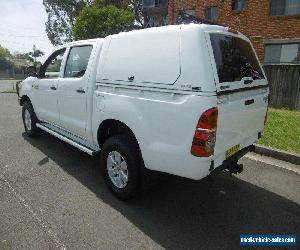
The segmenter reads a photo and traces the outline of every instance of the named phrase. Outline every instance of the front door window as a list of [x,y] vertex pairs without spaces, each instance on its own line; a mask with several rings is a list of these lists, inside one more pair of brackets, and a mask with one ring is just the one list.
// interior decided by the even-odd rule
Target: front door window
[[64,48],[53,53],[46,61],[41,68],[39,74],[39,78],[47,78],[54,79],[59,77],[60,70],[63,57],[64,54],[66,49]]

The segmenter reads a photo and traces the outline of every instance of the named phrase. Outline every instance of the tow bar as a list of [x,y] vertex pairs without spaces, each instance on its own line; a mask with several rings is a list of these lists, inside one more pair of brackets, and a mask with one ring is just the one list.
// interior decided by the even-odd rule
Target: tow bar
[[253,151],[254,147],[255,146],[251,145],[241,150],[236,154],[229,158],[223,162],[224,168],[223,168],[224,170],[229,172],[232,177],[232,174],[237,174],[242,172],[243,170],[243,164],[239,164],[238,161],[239,159],[247,153]]
[[236,162],[237,163],[229,164],[226,169],[227,170],[228,170],[230,174],[230,175],[235,174],[241,173],[243,170],[243,164],[239,164]]
[[242,172],[243,170],[243,164],[239,164],[238,161],[239,159],[247,153],[253,151],[254,147],[254,146],[251,145],[241,150],[237,153],[229,158],[225,160],[224,160],[222,165],[214,169],[213,164],[214,166],[214,162],[212,160],[210,171],[211,171],[210,176],[214,176],[221,172],[222,170],[230,173],[231,177],[233,173],[234,174],[238,174]]

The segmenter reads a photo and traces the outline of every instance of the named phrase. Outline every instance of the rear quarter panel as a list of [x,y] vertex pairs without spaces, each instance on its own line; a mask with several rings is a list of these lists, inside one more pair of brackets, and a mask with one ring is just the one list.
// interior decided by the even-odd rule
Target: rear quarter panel
[[190,154],[191,145],[197,122],[202,112],[216,105],[216,96],[199,96],[188,93],[177,93],[166,91],[156,91],[149,89],[142,89],[130,88],[122,86],[116,87],[103,84],[99,84],[93,98],[94,105],[93,126],[93,138],[97,142],[97,129],[100,123],[107,119],[113,119],[121,121],[127,125],[134,133],[138,141],[146,167],[150,169],[166,172],[177,175],[195,179],[200,179],[208,174],[209,159],[195,157]]

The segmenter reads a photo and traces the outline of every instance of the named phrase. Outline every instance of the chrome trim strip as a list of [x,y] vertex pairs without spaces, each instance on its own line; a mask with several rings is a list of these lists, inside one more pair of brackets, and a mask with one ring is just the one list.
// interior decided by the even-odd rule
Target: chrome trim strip
[[210,132],[214,132],[217,130],[213,129],[210,129],[200,128],[195,129],[198,131],[210,133]]
[[37,123],[36,126],[41,129],[50,134],[62,140],[86,153],[92,156],[99,152],[100,150],[99,148],[99,151],[96,151],[86,147],[85,146],[78,143],[50,129],[49,129],[41,124]]
[[72,133],[72,132],[57,125],[47,121],[45,121],[41,122],[47,126],[45,127],[50,126],[50,130],[52,125],[55,129],[62,131],[64,133],[66,133],[72,136],[77,137],[82,140],[85,140],[85,138],[76,134]]

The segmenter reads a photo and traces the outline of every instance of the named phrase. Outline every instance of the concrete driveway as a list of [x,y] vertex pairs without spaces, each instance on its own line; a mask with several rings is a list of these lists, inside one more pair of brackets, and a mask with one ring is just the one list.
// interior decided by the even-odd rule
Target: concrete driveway
[[0,93],[3,92],[11,91],[15,91],[15,83],[19,80],[0,80]]
[[0,93],[0,249],[239,249],[239,234],[293,234],[300,235],[300,176],[292,171],[287,171],[264,162],[243,158],[245,171],[237,177],[231,177],[225,173],[220,174],[214,181],[194,181],[167,175],[160,176],[139,198],[127,203],[120,201],[113,197],[106,187],[99,171],[98,157],[91,157],[49,135],[44,135],[35,139],[29,139],[24,134],[16,95]]

